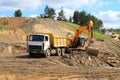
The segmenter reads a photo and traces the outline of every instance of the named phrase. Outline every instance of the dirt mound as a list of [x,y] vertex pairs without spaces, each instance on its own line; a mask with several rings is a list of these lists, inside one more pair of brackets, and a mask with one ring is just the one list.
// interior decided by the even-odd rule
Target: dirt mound
[[27,18],[21,17],[1,17],[0,20],[0,24],[12,27],[18,27],[22,25],[25,20],[26,22]]
[[63,56],[61,56],[63,57],[59,60],[65,64],[67,64],[67,65],[81,68],[98,68],[113,67],[119,67],[120,65],[120,59],[119,58],[114,56],[110,57],[110,55],[109,54],[105,55],[102,57],[97,57],[89,55],[86,53],[82,53],[78,54],[72,54],[65,56],[67,55]]
[[15,41],[20,42],[27,40],[26,39],[26,35],[21,29],[17,28],[15,29],[6,30],[4,29],[0,30],[0,42],[17,42]]
[[94,56],[91,56],[84,52],[85,53],[72,54],[65,56],[62,57],[60,61],[70,66],[76,66],[82,68],[99,68],[100,66],[100,68],[104,67],[108,67],[108,66],[105,62]]
[[67,37],[66,36],[68,32],[75,34],[74,33],[75,30],[72,28],[66,25],[64,22],[51,19],[45,18],[31,18],[27,20],[26,20],[22,26],[21,27],[21,28],[26,29],[28,29],[32,31],[33,32],[37,32],[48,33],[49,32],[55,34],[56,35],[63,36]]
[[0,45],[0,53],[3,54],[10,54],[21,53],[25,53],[26,51],[26,45],[25,44],[27,43],[21,43],[17,42],[9,43],[1,42]]
[[4,18],[0,18],[0,24],[3,24],[7,26],[17,27],[21,26],[23,29],[18,28],[6,29],[1,29],[0,32],[0,38],[1,36],[0,40],[1,44],[0,45],[0,49],[1,53],[18,53],[23,52],[24,54],[25,50],[24,51],[25,47],[25,45],[23,46],[24,45],[19,45],[17,44],[16,46],[16,42],[18,43],[25,42],[26,40],[26,33],[22,30],[29,29],[33,32],[38,32],[49,33],[47,32],[51,33],[61,36],[66,36],[67,32],[71,32],[74,33],[73,29],[68,26],[65,24],[63,23],[65,22],[57,21],[56,21],[52,19],[35,18],[27,18],[11,17],[2,17]]
[[109,67],[120,67],[120,53],[119,55],[120,51],[120,42],[114,41],[116,42],[111,41],[106,39],[107,40],[102,41],[104,40],[101,41],[97,40],[94,41],[94,45],[93,46],[98,48],[99,49],[99,53],[96,57],[88,54],[85,52],[81,51],[81,53],[77,54],[71,54],[63,56],[62,57],[60,61],[64,63],[65,64],[69,65],[70,66],[77,66],[82,68],[86,67],[87,68],[92,68],[96,67],[94,68]]

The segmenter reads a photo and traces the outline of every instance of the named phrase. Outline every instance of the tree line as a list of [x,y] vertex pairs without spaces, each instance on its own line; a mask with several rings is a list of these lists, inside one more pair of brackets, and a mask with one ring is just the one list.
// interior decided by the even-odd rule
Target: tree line
[[97,30],[98,28],[98,30],[102,28],[103,27],[103,23],[102,20],[99,19],[93,15],[89,14],[88,14],[84,11],[79,11],[81,12],[77,11],[74,11],[73,18],[73,23],[80,24],[78,25],[83,25],[88,24],[86,23],[90,20],[92,20],[94,24],[94,27],[93,28]]
[[[99,30],[103,27],[103,23],[102,20],[99,19],[93,15],[89,14],[88,14],[84,11],[74,11],[73,17],[72,15],[68,20],[67,20],[65,14],[65,12],[62,6],[59,12],[58,11],[58,16],[56,17],[55,9],[50,7],[47,5],[46,6],[44,9],[44,13],[39,15],[38,17],[45,18],[50,18],[54,19],[57,18],[57,20],[63,21],[67,21],[75,23],[76,24],[83,25],[88,24],[86,23],[90,20],[92,20],[94,24],[94,29]],[[14,16],[17,17],[22,17],[22,13],[20,9],[19,9],[15,11]]]

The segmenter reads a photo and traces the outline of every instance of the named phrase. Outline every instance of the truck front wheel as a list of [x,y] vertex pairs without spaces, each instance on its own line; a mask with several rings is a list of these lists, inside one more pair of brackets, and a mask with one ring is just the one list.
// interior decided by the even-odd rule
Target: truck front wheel
[[47,57],[50,57],[50,50],[48,48],[45,53],[46,58]]
[[29,57],[33,57],[35,55],[33,53],[29,53]]

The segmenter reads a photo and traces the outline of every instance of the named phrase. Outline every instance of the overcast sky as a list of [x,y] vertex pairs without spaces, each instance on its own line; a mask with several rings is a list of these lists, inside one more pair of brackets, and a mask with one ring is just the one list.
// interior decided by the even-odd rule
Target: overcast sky
[[67,17],[68,19],[71,16],[73,16],[73,12],[76,10],[81,11],[83,10],[95,16],[103,21],[105,29],[106,28],[120,28],[120,0],[0,0],[0,14],[1,18],[3,16],[13,16],[15,10],[20,9],[21,9],[24,17],[34,17],[40,14],[43,14],[44,13],[44,9],[47,4],[50,7],[54,8],[56,11],[56,13],[59,12],[61,7],[63,7],[65,12],[65,14]]

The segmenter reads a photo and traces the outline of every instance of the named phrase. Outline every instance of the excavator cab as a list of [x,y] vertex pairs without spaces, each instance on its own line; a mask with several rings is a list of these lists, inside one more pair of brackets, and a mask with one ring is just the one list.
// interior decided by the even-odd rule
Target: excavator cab
[[86,40],[85,38],[81,37],[79,37],[77,42],[77,46],[80,47],[84,47]]
[[71,48],[83,48],[84,47],[86,43],[86,39],[83,37],[77,37],[79,38],[75,41],[74,42],[71,46]]

